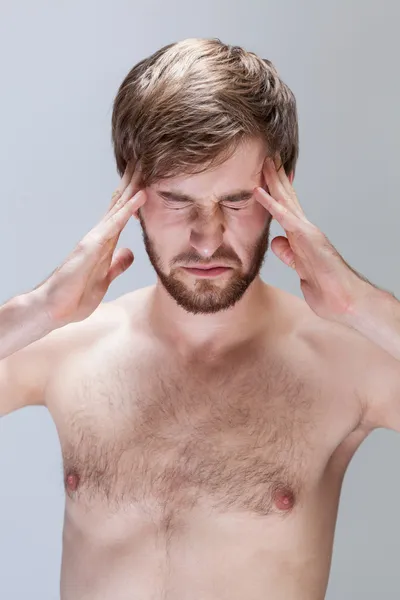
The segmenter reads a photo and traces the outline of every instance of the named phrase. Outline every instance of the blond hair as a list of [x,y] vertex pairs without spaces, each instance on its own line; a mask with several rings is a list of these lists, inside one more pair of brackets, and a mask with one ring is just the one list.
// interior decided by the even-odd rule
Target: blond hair
[[271,62],[239,47],[225,44],[218,39],[189,38],[163,47],[134,66],[122,82],[114,101],[112,119],[112,140],[118,173],[122,176],[128,161],[140,160],[141,184],[147,186],[164,178],[197,173],[219,165],[232,156],[240,142],[255,138],[264,140],[267,154],[272,156],[279,152],[287,173],[294,172],[299,152],[298,123],[295,97],[286,84],[279,78],[277,70]]

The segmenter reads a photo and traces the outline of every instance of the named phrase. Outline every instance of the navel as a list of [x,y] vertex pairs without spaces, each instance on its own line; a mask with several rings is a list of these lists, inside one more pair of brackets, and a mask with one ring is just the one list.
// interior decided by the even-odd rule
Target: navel
[[68,473],[66,477],[66,486],[69,491],[75,491],[78,487],[80,479],[78,475],[75,473]]

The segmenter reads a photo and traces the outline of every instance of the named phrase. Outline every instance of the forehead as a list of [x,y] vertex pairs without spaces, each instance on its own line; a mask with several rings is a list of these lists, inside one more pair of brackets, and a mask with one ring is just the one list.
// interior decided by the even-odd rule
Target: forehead
[[185,175],[163,179],[149,187],[155,191],[173,189],[185,194],[194,196],[199,198],[222,195],[238,189],[252,188],[263,183],[262,170],[266,155],[265,145],[259,141],[247,141],[239,146],[231,157],[219,166],[194,175]]

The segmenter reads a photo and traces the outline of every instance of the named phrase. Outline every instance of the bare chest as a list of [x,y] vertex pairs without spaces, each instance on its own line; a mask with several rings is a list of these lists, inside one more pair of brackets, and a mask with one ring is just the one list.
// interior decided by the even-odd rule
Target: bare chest
[[[277,361],[261,364],[249,357],[208,368],[181,369],[172,364],[142,357],[134,365],[117,354],[104,357],[79,358],[69,361],[52,385],[52,413],[61,441],[65,489],[71,501],[105,503],[112,508],[139,506],[148,511],[166,514],[191,509],[200,501],[216,511],[245,511],[264,516],[273,512],[289,512],[299,505],[306,490],[323,470],[338,431],[332,433],[332,415],[335,407],[310,371],[293,370],[293,366]],[[330,422],[331,434],[325,434]]]

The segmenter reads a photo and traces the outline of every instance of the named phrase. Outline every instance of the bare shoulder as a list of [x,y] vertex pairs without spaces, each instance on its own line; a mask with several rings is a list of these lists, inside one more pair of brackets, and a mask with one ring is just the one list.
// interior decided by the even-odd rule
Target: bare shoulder
[[355,407],[359,415],[356,429],[363,434],[367,434],[376,428],[383,427],[400,431],[400,412],[398,400],[400,389],[400,371],[398,361],[377,345],[363,336],[360,332],[348,326],[328,321],[315,315],[303,300],[287,298],[288,305],[296,309],[297,318],[293,331],[293,338],[307,348],[321,373],[326,379],[326,383],[342,390],[342,396]]
[[382,361],[383,352],[358,332],[344,325],[326,320],[316,315],[302,298],[280,291],[280,296],[283,314],[287,314],[290,322],[290,340],[295,352],[299,354],[299,361],[312,362],[313,368],[321,376],[321,385],[342,390],[342,395],[347,403],[353,402],[360,419],[365,409],[366,397],[366,365],[375,359]]
[[115,301],[102,302],[91,315],[82,321],[71,323],[53,331],[47,336],[49,339],[49,346],[55,351],[59,351],[63,354],[69,354],[84,348],[111,332],[119,325],[123,313],[121,309]]
[[110,301],[103,301],[89,317],[82,321],[76,323],[72,323],[54,331],[49,334],[49,346],[56,352],[60,352],[60,359],[67,358],[75,353],[82,351],[88,351],[92,346],[108,336],[113,335],[124,327],[129,316],[135,312],[135,304],[138,310],[143,303],[142,298],[144,288],[126,294]]
[[319,319],[320,323],[313,323],[301,329],[299,333],[323,360],[332,366],[332,372],[338,377],[342,377],[345,382],[350,393],[357,398],[360,405],[361,413],[359,429],[368,433],[377,428],[385,428],[400,432],[400,372],[399,361],[379,346],[354,329],[348,326],[332,323]]
[[[53,414],[58,410],[62,392],[72,381],[81,378],[84,372],[90,372],[95,379],[101,373],[108,361],[110,349],[118,347],[122,353],[122,346],[126,343],[127,337],[132,342],[132,337],[135,332],[135,326],[131,316],[135,303],[140,306],[141,289],[119,297],[110,301],[103,301],[89,317],[82,321],[75,323],[71,323],[50,333],[46,338],[45,358],[47,374],[44,395],[44,403]],[[131,343],[131,347],[138,345]]]
[[[379,422],[373,415],[374,398],[385,397],[384,388],[396,388],[394,381],[399,381],[398,370],[386,353],[359,333],[349,327],[320,318],[312,311],[303,299],[285,293],[281,296],[285,311],[292,316],[290,340],[296,360],[306,371],[306,375],[315,378],[320,394],[322,411],[329,415],[329,435],[326,429],[327,438],[333,431],[337,438],[330,462],[330,467],[342,474],[357,449]],[[377,373],[385,373],[384,377],[378,377]]]
[[2,416],[29,405],[48,405],[47,389],[69,357],[76,355],[80,350],[84,352],[97,340],[116,330],[121,322],[123,313],[122,309],[113,303],[103,303],[84,321],[69,324],[53,330],[49,333],[2,360],[0,367],[0,415]]
[[[307,346],[313,353],[316,358],[330,365],[333,373],[337,369],[345,373],[361,374],[365,369],[367,357],[376,358],[380,357],[386,360],[386,353],[353,328],[324,319],[315,314],[303,299],[288,293],[279,290],[283,311],[287,314],[291,324],[293,339]],[[356,378],[350,378],[349,382],[356,382]]]
[[357,389],[357,384],[362,382],[365,365],[364,360],[365,354],[373,345],[356,331],[343,325],[321,318],[310,309],[305,301],[297,298],[300,302],[297,306],[297,317],[293,332],[294,339],[306,346],[311,353],[318,368],[327,367],[332,379],[340,378],[348,388]]
[[54,331],[49,334],[49,350],[54,351],[58,355],[58,364],[79,353],[88,351],[105,339],[127,329],[128,320],[130,336],[135,334],[135,322],[140,323],[139,313],[144,303],[144,297],[148,288],[142,288],[123,295],[111,301],[103,301],[89,317],[82,321],[76,323],[72,323]]

